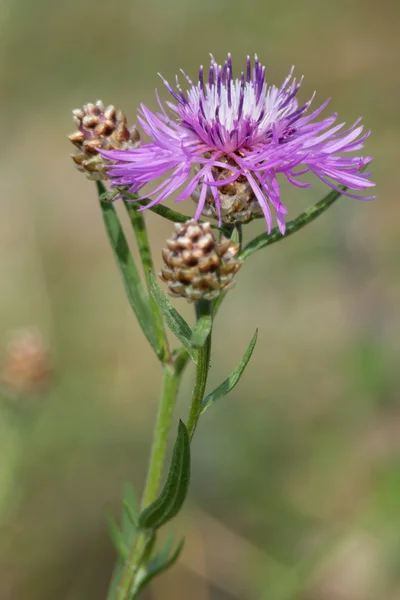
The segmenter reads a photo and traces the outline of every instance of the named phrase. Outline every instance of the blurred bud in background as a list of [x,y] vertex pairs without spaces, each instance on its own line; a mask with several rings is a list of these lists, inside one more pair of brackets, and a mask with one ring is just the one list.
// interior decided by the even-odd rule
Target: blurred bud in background
[[5,355],[2,368],[1,379],[2,386],[12,395],[28,394],[42,391],[48,388],[54,380],[54,370],[52,357],[39,331],[34,329],[22,329],[12,333],[5,350]]

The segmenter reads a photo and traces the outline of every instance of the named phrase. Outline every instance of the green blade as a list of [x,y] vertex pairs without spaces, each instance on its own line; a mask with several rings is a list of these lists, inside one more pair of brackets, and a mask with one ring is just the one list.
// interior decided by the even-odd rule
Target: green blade
[[[146,337],[157,354],[158,352],[158,346],[152,322],[152,316],[149,306],[149,299],[146,294],[135,263],[131,253],[118,216],[113,205],[106,202],[100,201],[100,205],[104,222],[110,243],[112,247],[116,261],[120,271],[128,298],[130,304]],[[105,189],[101,182],[96,182],[99,196],[105,193]]]
[[149,282],[149,287],[152,296],[158,305],[168,327],[172,331],[185,347],[195,363],[197,358],[196,353],[191,344],[192,332],[191,329],[185,320],[174,308],[169,300],[163,292],[153,274],[150,273]]
[[[143,212],[138,211],[136,206],[124,200],[124,204],[130,218],[135,234],[141,260],[146,284],[149,291],[150,279],[150,273],[154,273],[154,268],[146,225]],[[159,350],[158,353],[160,360],[165,361],[169,360],[169,355],[168,344],[161,312],[155,300],[150,296],[149,306],[153,319],[154,330]]]
[[140,514],[139,521],[139,526],[143,529],[158,529],[176,515],[182,506],[186,497],[190,478],[190,442],[186,426],[180,420],[178,431],[178,435],[175,443],[170,467],[165,484],[157,499]]
[[287,222],[286,227],[286,231],[283,236],[277,228],[272,229],[271,233],[264,233],[258,236],[249,242],[239,256],[240,259],[244,260],[248,258],[257,251],[283,239],[285,239],[289,236],[298,231],[314,220],[331,206],[342,194],[348,188],[342,187],[341,191],[332,190],[327,196],[302,213],[294,220]]
[[213,403],[223,396],[227,395],[235,386],[240,379],[250,359],[256,344],[258,333],[257,329],[240,363],[228,377],[202,401],[202,413]]
[[193,347],[198,348],[203,347],[212,329],[212,318],[211,314],[205,314],[200,317],[197,321],[192,331],[191,343]]

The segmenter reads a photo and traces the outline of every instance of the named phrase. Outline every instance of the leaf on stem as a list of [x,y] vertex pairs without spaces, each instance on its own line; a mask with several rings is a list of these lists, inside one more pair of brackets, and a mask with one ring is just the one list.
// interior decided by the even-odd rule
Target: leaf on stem
[[158,305],[168,327],[172,331],[185,347],[194,362],[197,360],[196,352],[191,345],[192,331],[191,329],[185,320],[174,308],[169,300],[160,288],[156,279],[151,272],[149,275],[149,286],[150,292],[155,301]]
[[190,443],[188,433],[185,425],[180,420],[178,431],[178,435],[175,443],[170,467],[165,484],[160,494],[156,500],[142,512],[139,518],[139,526],[143,529],[158,529],[176,515],[182,506],[186,497],[190,476]]
[[256,344],[258,333],[257,329],[240,363],[228,377],[213,391],[203,400],[201,408],[201,414],[213,403],[221,397],[226,395],[233,389],[240,379],[250,359]]
[[[118,553],[118,560],[113,575],[107,600],[112,600],[115,596],[118,584],[119,583],[128,550],[132,543],[132,540],[136,533],[138,526],[138,519],[139,509],[132,484],[126,484],[124,488],[123,501],[123,510],[121,527],[122,531],[120,531],[118,526],[110,515],[108,515],[108,520],[111,536]],[[121,552],[125,553],[123,557]]]
[[128,552],[128,546],[125,539],[123,534],[114,520],[110,512],[107,512],[106,516],[112,541],[119,557],[123,560],[126,560]]
[[[151,312],[149,308],[149,301],[138,272],[117,214],[112,204],[100,201],[100,205],[104,222],[110,243],[121,274],[126,292],[131,306],[146,337],[155,351],[158,352],[158,346],[154,331]],[[99,196],[105,193],[105,189],[101,182],[96,182]]]
[[259,250],[274,243],[286,238],[301,229],[305,226],[310,223],[331,206],[342,194],[347,188],[342,186],[341,191],[332,190],[327,196],[305,211],[292,221],[287,222],[286,227],[286,231],[284,235],[281,234],[278,228],[273,228],[270,234],[264,233],[258,236],[249,242],[239,256],[240,259],[244,260]]
[[138,525],[139,509],[137,501],[132,484],[128,484],[125,485],[122,504],[123,506],[122,529],[124,535],[131,536],[132,532],[132,528],[137,529]]
[[[126,209],[136,236],[136,240],[147,286],[149,290],[149,274],[154,272],[154,268],[150,245],[143,213],[138,210],[136,206],[124,200],[124,205]],[[152,314],[155,337],[157,338],[158,350],[158,355],[161,361],[166,361],[169,357],[168,345],[162,316],[159,307],[152,297],[150,297],[149,307]]]
[[177,560],[184,546],[184,539],[181,540],[173,552],[171,553],[173,539],[169,539],[163,549],[156,555],[154,557],[147,566],[146,569],[140,572],[134,587],[132,599],[137,597],[140,592],[149,584],[152,579],[172,566]]
[[211,314],[204,314],[197,320],[195,325],[192,331],[191,343],[193,347],[198,348],[203,347],[212,329],[212,318]]

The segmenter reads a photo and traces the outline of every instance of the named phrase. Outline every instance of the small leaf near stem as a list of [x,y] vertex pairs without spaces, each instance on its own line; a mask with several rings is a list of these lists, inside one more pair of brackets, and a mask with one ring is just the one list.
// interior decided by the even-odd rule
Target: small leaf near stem
[[128,548],[127,541],[109,511],[106,516],[112,541],[119,557],[123,560],[126,560],[128,552]]
[[[203,400],[207,381],[210,362],[212,329],[211,327],[204,343],[197,351],[198,353],[196,367],[196,379],[192,397],[187,426],[190,440],[192,439],[201,413],[201,404]],[[207,315],[211,317],[213,312],[213,302],[205,300],[201,300],[196,303],[196,311],[197,321],[204,319]]]
[[178,313],[160,287],[156,279],[152,273],[149,273],[149,279],[150,293],[158,305],[168,327],[176,336],[184,346],[194,362],[197,360],[197,355],[191,344],[192,330],[182,316]]
[[[270,234],[264,233],[258,236],[249,242],[239,256],[243,261],[259,250],[263,248],[288,237],[310,223],[326,210],[342,195],[341,191],[332,190],[327,196],[305,211],[293,220],[286,223],[286,231],[284,235],[281,234],[278,228],[273,228]],[[348,188],[342,187],[342,192]]]
[[[103,219],[111,246],[122,277],[126,293],[131,306],[146,337],[155,351],[158,352],[158,345],[154,331],[152,314],[149,309],[149,300],[146,294],[135,263],[131,253],[116,211],[112,204],[100,201]],[[106,192],[102,183],[98,180],[97,187],[99,197]]]
[[150,274],[154,274],[154,268],[147,231],[143,213],[138,211],[136,206],[124,200],[124,204],[130,218],[135,234],[147,286],[150,296],[150,307],[153,317],[154,328],[158,343],[158,355],[161,361],[168,362],[170,358],[170,354],[167,337],[165,332],[163,318],[159,306],[151,295],[150,290]]
[[179,543],[174,551],[170,554],[171,549],[170,544],[163,550],[154,557],[143,572],[143,574],[139,573],[132,592],[132,599],[137,598],[139,594],[150,582],[154,577],[160,574],[172,566],[177,560],[183,548],[184,540],[182,539]]
[[159,528],[175,516],[181,508],[186,497],[190,478],[190,443],[188,433],[186,428],[182,421],[180,421],[169,472],[164,486],[158,497],[142,512],[139,518],[139,527],[143,529],[151,529],[155,530]]
[[256,344],[258,333],[257,329],[240,363],[226,379],[203,400],[201,407],[201,414],[213,403],[223,396],[227,395],[235,386],[240,379],[246,367],[249,362]]
[[[120,552],[117,550],[119,556],[110,584],[107,599],[114,600],[118,584],[120,580],[128,551],[132,544],[137,531],[138,523],[138,508],[132,484],[126,484],[124,488],[123,503],[123,513],[122,517],[121,530],[123,538],[123,544],[122,548],[125,548],[125,558],[123,559]],[[117,526],[114,522],[109,520],[111,534],[115,545],[118,540],[118,534],[115,538],[115,529],[119,531]]]
[[232,231],[231,238],[235,243],[239,245],[239,249],[241,249],[242,245],[243,235],[242,224],[240,223],[236,223],[235,226],[234,230]]
[[197,321],[192,331],[191,343],[193,347],[198,348],[203,347],[211,331],[212,327],[212,314],[203,314]]

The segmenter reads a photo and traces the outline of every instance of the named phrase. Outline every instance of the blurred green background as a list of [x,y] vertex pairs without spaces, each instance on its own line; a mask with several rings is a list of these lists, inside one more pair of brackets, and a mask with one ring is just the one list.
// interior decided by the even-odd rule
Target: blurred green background
[[[253,256],[239,275],[215,326],[210,387],[220,382],[237,363],[257,326],[260,340],[246,374],[234,392],[205,414],[194,443],[193,475],[189,501],[172,529],[188,539],[178,567],[157,581],[146,596],[155,600],[397,600],[400,596],[400,416],[398,399],[399,311],[398,154],[400,84],[398,78],[400,6],[396,0],[288,0],[284,2],[253,0],[162,0],[101,2],[93,0],[2,0],[0,15],[1,189],[0,331],[3,367],[7,369],[7,341],[14,330],[37,328],[50,351],[55,376],[43,393],[11,395],[4,389],[0,420],[0,600],[99,600],[105,597],[114,559],[104,516],[107,506],[118,514],[124,481],[133,481],[139,494],[143,484],[160,384],[160,369],[132,316],[105,234],[93,185],[73,167],[67,135],[74,129],[70,110],[99,98],[124,110],[133,124],[140,101],[156,109],[155,88],[162,89],[157,71],[171,81],[181,67],[194,78],[211,51],[220,63],[229,50],[239,72],[247,54],[257,52],[271,83],[281,84],[293,63],[305,80],[299,96],[304,101],[316,90],[318,103],[332,96],[330,108],[350,124],[360,115],[373,131],[365,153],[374,155],[373,172],[379,198],[370,204],[343,198],[321,218],[300,233]],[[283,189],[292,217],[327,191],[317,183],[309,190]],[[150,213],[148,220],[158,268],[161,248],[172,227]],[[177,415],[185,415],[192,380],[189,372],[182,389]],[[247,238],[263,230],[263,222],[246,228]],[[191,308],[182,301],[176,307],[192,320]]]

